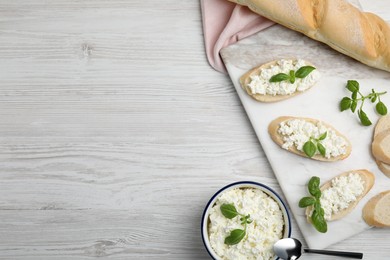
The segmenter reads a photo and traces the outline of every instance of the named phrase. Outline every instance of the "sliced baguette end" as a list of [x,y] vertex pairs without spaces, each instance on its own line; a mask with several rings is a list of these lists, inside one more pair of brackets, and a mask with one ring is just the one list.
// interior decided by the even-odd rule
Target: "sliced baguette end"
[[375,158],[380,161],[384,163],[390,164],[390,129],[387,129],[375,135],[371,148],[372,148],[372,153]]
[[376,163],[378,167],[381,171],[386,177],[390,178],[390,164],[385,163],[378,160],[376,160]]
[[380,117],[374,129],[374,138],[380,133],[386,130],[390,129],[390,115],[388,115]]
[[388,115],[380,117],[374,129],[373,138],[372,149],[372,153],[375,158],[376,163],[381,172],[387,177],[390,178],[390,164],[382,161],[380,159],[376,158],[376,155],[383,158],[383,155],[377,155],[381,153],[380,152],[379,150],[381,150],[379,141],[378,136],[378,134],[382,141],[383,139],[382,132],[383,133],[390,130],[390,115]]
[[363,209],[363,218],[366,223],[371,226],[380,227],[390,227],[390,190],[382,192],[370,199],[366,204]]

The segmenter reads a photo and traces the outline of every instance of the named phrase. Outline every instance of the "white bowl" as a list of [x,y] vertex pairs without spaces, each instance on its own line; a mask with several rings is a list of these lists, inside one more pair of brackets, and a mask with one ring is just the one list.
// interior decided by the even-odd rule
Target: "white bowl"
[[[290,237],[291,233],[291,220],[286,205],[278,194],[266,185],[260,183],[248,181],[243,181],[230,184],[224,187],[214,194],[207,204],[202,216],[201,231],[202,239],[207,251],[212,258],[216,260],[222,260],[214,251],[210,244],[208,228],[210,210],[214,205],[219,196],[224,192],[237,188],[253,188],[261,190],[275,200],[278,204],[282,212],[284,220],[284,225],[283,238]],[[274,258],[277,259],[277,257]]]

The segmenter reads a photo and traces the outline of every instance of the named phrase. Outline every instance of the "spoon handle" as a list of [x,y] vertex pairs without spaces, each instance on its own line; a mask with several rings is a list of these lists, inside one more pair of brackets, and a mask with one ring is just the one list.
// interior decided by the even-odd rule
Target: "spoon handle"
[[304,252],[309,253],[322,254],[327,255],[340,256],[352,258],[358,259],[362,259],[363,257],[363,253],[351,252],[336,251],[324,250],[308,249],[304,249]]

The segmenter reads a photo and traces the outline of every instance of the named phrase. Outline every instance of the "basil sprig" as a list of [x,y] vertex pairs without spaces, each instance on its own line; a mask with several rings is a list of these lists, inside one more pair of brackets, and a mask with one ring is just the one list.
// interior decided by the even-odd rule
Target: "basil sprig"
[[318,232],[325,233],[327,232],[327,223],[324,216],[325,212],[321,206],[320,199],[322,194],[319,186],[320,184],[320,178],[316,176],[313,176],[310,180],[308,184],[308,190],[311,196],[303,197],[299,202],[299,207],[304,208],[309,207],[313,207],[313,210],[311,216],[310,215],[311,222]]
[[306,155],[310,158],[314,156],[317,151],[318,150],[321,155],[324,156],[325,156],[326,152],[326,148],[322,145],[321,141],[323,141],[327,136],[327,132],[324,132],[319,138],[315,138],[311,137],[309,139],[303,146],[303,150]]
[[352,91],[351,97],[344,97],[340,102],[340,110],[343,111],[350,109],[354,114],[356,110],[359,102],[361,102],[359,107],[357,111],[358,116],[360,121],[363,126],[368,126],[372,124],[372,123],[365,112],[363,110],[364,100],[369,99],[373,103],[377,102],[375,108],[378,114],[383,115],[387,115],[387,108],[385,104],[380,100],[380,96],[385,94],[388,92],[376,92],[373,88],[371,93],[365,96],[360,92],[359,87],[359,83],[355,80],[348,80],[346,87],[351,93]]
[[281,73],[279,73],[271,77],[269,81],[270,82],[272,83],[284,81],[288,81],[292,84],[295,82],[296,78],[304,78],[310,74],[314,69],[315,71],[315,67],[309,66],[302,66],[304,67],[300,67],[297,71],[291,70],[290,69],[289,74]]
[[235,204],[228,204],[224,203],[226,204],[222,204],[220,208],[221,212],[226,218],[231,219],[235,218],[236,216],[240,216],[240,220],[242,225],[244,225],[244,229],[235,229],[230,232],[230,235],[225,238],[224,243],[228,245],[234,245],[238,243],[244,238],[246,234],[247,224],[249,224],[253,222],[250,218],[250,214],[246,215],[240,214],[236,209],[234,205]]

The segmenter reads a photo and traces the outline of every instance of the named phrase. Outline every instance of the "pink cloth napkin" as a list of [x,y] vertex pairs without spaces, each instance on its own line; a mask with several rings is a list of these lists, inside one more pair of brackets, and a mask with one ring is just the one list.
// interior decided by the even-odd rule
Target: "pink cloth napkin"
[[205,42],[206,54],[209,62],[212,67],[218,71],[226,73],[226,69],[219,53],[221,49],[241,39],[251,35],[272,25],[273,22],[251,11],[246,7],[232,3],[227,0],[201,0],[201,6],[203,22],[203,30]]

